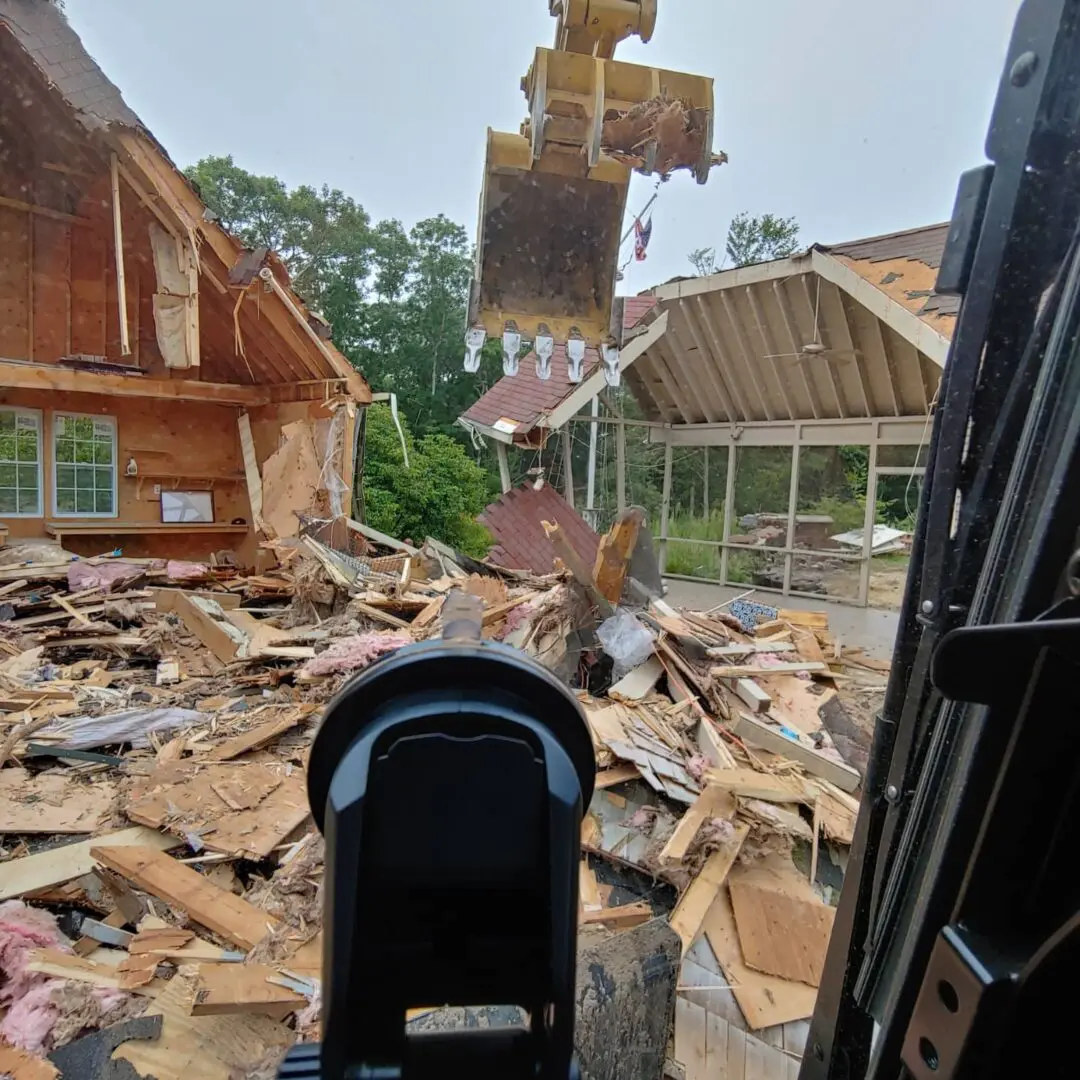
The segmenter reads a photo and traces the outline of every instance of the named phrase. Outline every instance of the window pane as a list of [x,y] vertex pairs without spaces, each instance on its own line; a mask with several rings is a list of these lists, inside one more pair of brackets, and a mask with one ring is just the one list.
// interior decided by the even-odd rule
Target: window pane
[[36,462],[38,459],[38,439],[36,431],[32,430],[28,431],[24,430],[19,433],[18,438],[18,456],[20,461],[25,462]]
[[12,434],[6,434],[0,433],[0,460],[9,461],[14,461],[17,453],[17,446],[16,437]]
[[69,440],[63,439],[56,442],[56,460],[59,462],[74,462],[75,456],[74,443]]
[[40,514],[40,508],[39,493],[35,490],[23,488],[18,492],[18,512],[21,514]]
[[76,496],[76,511],[79,513],[92,513],[95,511],[94,500],[94,494],[92,490],[77,489],[75,494]]
[[99,513],[113,513],[113,498],[111,489],[106,491],[99,490],[96,494],[96,511]]
[[113,471],[111,467],[97,467],[94,471],[96,475],[95,488],[100,491],[105,490],[111,491],[113,484]]
[[17,502],[16,491],[12,488],[0,488],[0,514],[5,513],[17,513]]
[[94,430],[94,420],[90,417],[78,417],[73,420],[74,436],[77,440],[89,440],[93,438]]
[[95,441],[94,455],[94,459],[97,464],[111,465],[113,461],[112,439],[104,440],[100,438]]
[[73,513],[76,508],[74,489],[58,489],[56,495],[57,509],[58,513]]
[[38,470],[36,465],[18,465],[18,488],[26,490],[36,490],[38,486]]
[[17,470],[15,464],[0,464],[0,487],[14,487],[16,483]]
[[75,446],[75,461],[79,463],[93,464],[93,442],[76,441]]
[[74,488],[75,484],[75,467],[72,465],[57,465],[56,472],[56,483],[58,488]]
[[9,410],[0,410],[0,434],[4,434],[13,433],[16,429],[16,413]]

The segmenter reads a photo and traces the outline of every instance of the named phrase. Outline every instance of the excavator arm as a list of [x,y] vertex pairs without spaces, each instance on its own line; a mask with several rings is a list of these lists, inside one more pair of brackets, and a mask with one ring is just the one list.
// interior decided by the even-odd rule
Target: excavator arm
[[570,381],[580,382],[588,349],[598,350],[610,386],[619,385],[619,328],[612,328],[612,310],[630,173],[667,177],[684,168],[702,185],[725,156],[713,153],[713,88],[712,79],[613,60],[616,44],[635,34],[647,43],[655,27],[658,0],[549,0],[549,10],[557,20],[555,48],[539,48],[522,83],[529,113],[518,134],[488,131],[485,177],[480,208],[475,275],[470,294],[465,370],[478,371],[481,350],[489,335],[502,339],[504,373],[513,376],[530,344],[535,351],[538,378],[549,379],[556,342],[565,348]]
[[605,59],[612,59],[617,44],[628,37],[638,35],[645,44],[649,42],[655,27],[657,12],[657,0],[549,0],[549,11],[558,21],[554,48],[559,51],[579,53]]

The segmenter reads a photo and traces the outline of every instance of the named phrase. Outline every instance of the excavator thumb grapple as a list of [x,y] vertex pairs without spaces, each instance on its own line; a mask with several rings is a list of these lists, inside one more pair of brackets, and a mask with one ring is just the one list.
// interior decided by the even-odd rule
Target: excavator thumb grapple
[[522,85],[530,109],[519,134],[489,131],[478,233],[476,274],[470,293],[465,368],[475,372],[487,336],[502,339],[504,373],[516,375],[521,357],[530,345],[535,349],[538,377],[548,378],[555,341],[565,344],[571,381],[579,381],[587,347],[599,350],[611,385],[618,385],[618,330],[610,322],[631,171],[666,178],[677,170],[689,170],[702,185],[725,156],[713,153],[713,83],[707,78],[613,60],[616,43],[634,34],[648,42],[656,22],[656,0],[551,0],[550,12],[559,19],[554,49],[539,48]]

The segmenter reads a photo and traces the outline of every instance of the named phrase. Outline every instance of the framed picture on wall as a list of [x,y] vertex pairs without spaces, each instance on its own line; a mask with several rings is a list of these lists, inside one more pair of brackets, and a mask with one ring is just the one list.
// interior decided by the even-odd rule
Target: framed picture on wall
[[208,490],[200,491],[163,491],[161,493],[161,519],[163,523],[210,523],[214,522],[213,492]]

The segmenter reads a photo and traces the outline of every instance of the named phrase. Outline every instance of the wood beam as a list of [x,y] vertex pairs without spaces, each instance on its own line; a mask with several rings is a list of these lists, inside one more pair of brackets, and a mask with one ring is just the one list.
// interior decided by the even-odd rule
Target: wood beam
[[721,304],[742,358],[759,398],[766,420],[770,421],[775,419],[767,391],[759,377],[757,366],[753,358],[735,306],[727,291],[720,293]]
[[20,200],[0,195],[0,207],[21,211],[86,228],[94,228],[95,224],[92,220],[74,215],[58,211]]
[[787,390],[787,379],[780,369],[777,355],[780,351],[768,329],[768,325],[759,302],[755,294],[753,285],[748,285],[745,290],[745,294],[752,312],[761,339],[766,351],[766,355],[770,355],[770,363],[779,387],[789,419],[793,420],[797,418],[798,409],[792,403]]
[[[719,419],[703,386],[699,381],[693,364],[674,330],[661,342],[661,348],[670,347],[670,356],[674,358],[674,364],[669,364],[673,377],[681,388],[684,383],[688,385],[706,419],[710,422],[717,422]],[[669,354],[665,354],[666,360]]]
[[122,357],[131,355],[127,306],[126,278],[124,252],[118,161],[117,155],[114,151],[110,156],[111,199],[114,241],[114,257],[117,281],[117,296],[120,338],[120,349]]
[[731,422],[741,419],[747,418],[734,399],[734,395],[730,393],[720,370],[720,358],[715,355],[704,339],[697,324],[688,301],[680,300],[679,305],[683,318],[701,358],[704,371],[714,391],[720,399],[725,412]]
[[887,382],[890,392],[890,399],[895,416],[901,416],[902,395],[897,379],[894,359],[891,354],[882,325],[875,315],[870,317],[872,328],[871,333],[880,353],[883,366],[887,374]]
[[[773,281],[772,286],[785,328],[792,353],[799,354],[802,345],[792,309],[784,287],[784,283],[780,281]],[[821,418],[823,411],[820,399],[815,385],[806,367],[799,363],[798,368],[804,383],[815,419]]]
[[742,419],[749,420],[752,415],[736,374],[735,366],[730,363],[728,352],[721,339],[703,296],[700,294],[694,297],[694,305],[704,327],[705,333],[720,365],[729,375],[731,396],[742,415]]
[[[836,378],[836,374],[831,364],[826,363],[825,367],[837,406],[838,416],[842,419],[846,419],[848,414],[845,408],[842,393]],[[820,313],[819,306],[811,294],[808,276],[804,275],[801,279],[803,296],[807,306],[812,324]],[[816,278],[817,287],[820,288],[820,278]]]
[[845,297],[836,286],[832,284],[831,288],[835,294],[835,300],[839,304],[842,317],[839,324],[841,337],[846,341],[845,349],[851,350],[852,355],[851,359],[854,364],[867,417],[875,415],[872,391],[861,358],[866,354],[860,347],[862,341],[858,337]]
[[71,369],[51,364],[32,364],[0,360],[0,384],[7,388],[72,392],[121,396],[208,402],[222,404],[254,406],[269,403],[270,395],[266,388],[238,386],[179,379],[158,379],[135,375],[123,375]]
[[[155,150],[145,138],[130,131],[118,130],[111,136],[147,179],[182,219],[189,232],[200,234],[228,272],[238,256],[238,245],[223,229],[203,217],[204,205],[180,173]],[[317,350],[312,340],[305,338],[301,344],[296,329],[310,330],[303,314],[290,299],[291,310],[278,298],[263,304],[259,311],[286,342],[298,341],[300,354],[309,362],[316,356],[327,361],[332,374],[346,379],[350,395],[362,405],[371,401],[371,392],[365,380],[347,361],[324,342]],[[315,376],[325,374],[322,370],[314,369]]]
[[[651,369],[659,378],[674,406],[674,410],[677,415],[682,417],[684,423],[693,423],[693,412],[676,383],[669,367],[662,345],[658,342],[645,358]],[[671,411],[665,408],[664,412],[670,415]],[[646,371],[651,370],[647,366]]]

